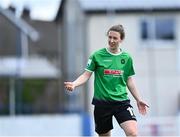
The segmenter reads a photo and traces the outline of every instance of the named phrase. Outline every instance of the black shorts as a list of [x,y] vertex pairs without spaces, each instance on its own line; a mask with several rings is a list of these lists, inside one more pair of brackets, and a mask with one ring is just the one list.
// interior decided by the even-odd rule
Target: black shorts
[[126,101],[122,103],[121,103],[118,105],[108,105],[104,106],[100,105],[101,106],[95,105],[94,112],[95,130],[98,134],[102,134],[106,133],[112,129],[113,129],[112,117],[114,116],[119,124],[120,124],[126,121],[131,120],[136,120],[136,118],[133,111],[133,107],[130,105],[130,101]]

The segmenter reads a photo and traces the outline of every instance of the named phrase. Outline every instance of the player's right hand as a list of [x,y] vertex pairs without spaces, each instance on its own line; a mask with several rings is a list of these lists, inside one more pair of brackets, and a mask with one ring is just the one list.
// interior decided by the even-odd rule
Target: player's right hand
[[74,86],[73,82],[64,82],[64,86],[66,90],[71,91],[73,91],[75,88],[75,84]]

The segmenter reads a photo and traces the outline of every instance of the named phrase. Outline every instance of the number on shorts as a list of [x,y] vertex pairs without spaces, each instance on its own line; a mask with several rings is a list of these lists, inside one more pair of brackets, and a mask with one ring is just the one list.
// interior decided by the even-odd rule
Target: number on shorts
[[131,116],[135,116],[134,115],[133,111],[131,107],[129,107],[126,109],[130,112]]

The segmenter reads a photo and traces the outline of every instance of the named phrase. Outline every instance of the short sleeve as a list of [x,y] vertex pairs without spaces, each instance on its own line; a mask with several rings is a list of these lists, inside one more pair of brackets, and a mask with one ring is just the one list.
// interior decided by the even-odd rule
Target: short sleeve
[[88,60],[87,65],[85,69],[86,70],[91,72],[95,71],[95,60],[94,55],[91,55]]
[[133,75],[135,75],[134,66],[133,65],[133,61],[131,57],[128,59],[127,65],[128,65],[127,77],[129,77]]

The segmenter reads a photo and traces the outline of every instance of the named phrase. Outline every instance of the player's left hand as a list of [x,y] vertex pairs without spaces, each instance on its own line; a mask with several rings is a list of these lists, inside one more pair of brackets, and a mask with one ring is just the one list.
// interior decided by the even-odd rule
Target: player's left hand
[[138,109],[140,114],[145,115],[147,112],[147,108],[149,108],[149,104],[148,106],[144,101],[140,100],[141,101],[137,101],[137,103]]

